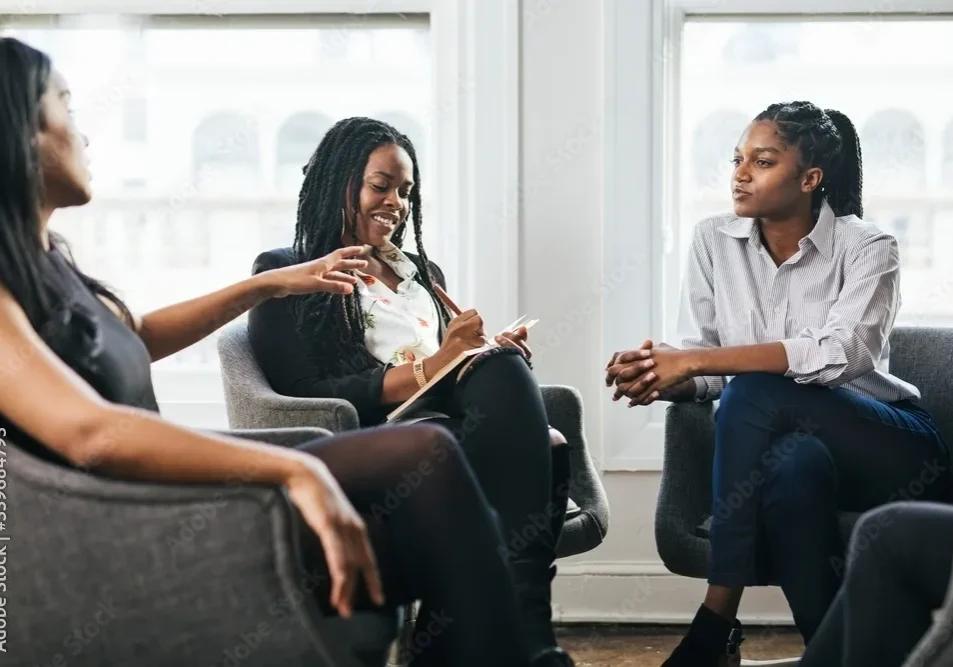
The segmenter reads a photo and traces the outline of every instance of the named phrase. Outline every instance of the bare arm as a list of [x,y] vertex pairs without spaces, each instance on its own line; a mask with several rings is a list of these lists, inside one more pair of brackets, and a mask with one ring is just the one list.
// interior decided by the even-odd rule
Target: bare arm
[[789,367],[787,355],[784,345],[779,342],[761,344],[715,348],[692,349],[683,351],[689,358],[693,376],[734,376],[742,373],[763,372],[784,375]]
[[33,329],[23,311],[7,292],[0,288],[0,395],[0,412],[37,440],[58,453],[76,466],[117,476],[161,481],[206,482],[240,479],[251,483],[282,484],[312,462],[302,453],[236,439],[202,434],[167,422],[151,412],[112,404],[106,401],[45,345]]
[[[413,370],[413,364],[408,363],[397,366],[387,370],[384,376],[381,397],[382,403],[386,405],[403,402],[415,394],[419,388]],[[447,363],[452,359],[445,360],[445,356],[439,351],[433,355],[423,360],[424,375],[428,380]]]
[[366,246],[352,246],[336,250],[325,257],[299,264],[265,271],[215,292],[154,311],[138,319],[134,325],[154,361],[164,358],[194,344],[265,300],[293,294],[304,294],[318,291],[350,294],[357,279],[344,271],[366,267],[366,261],[357,258],[366,252]]
[[150,412],[108,403],[42,342],[17,302],[0,286],[0,412],[28,434],[76,466],[115,477],[166,482],[193,483],[239,482],[284,486],[304,518],[322,541],[334,585],[331,601],[345,617],[350,614],[352,595],[358,579],[363,574],[375,600],[382,601],[380,582],[364,524],[322,461],[301,452],[227,437],[200,433],[171,423]]
[[[433,355],[423,360],[424,375],[428,380],[444,366],[458,357],[462,351],[483,346],[484,339],[483,321],[476,310],[471,309],[462,313],[453,319],[448,326],[442,345]],[[387,370],[384,376],[381,396],[382,403],[387,404],[403,402],[416,393],[419,388],[413,372],[413,364],[404,364]]]
[[148,349],[153,362],[169,356],[196,343],[261,302],[278,294],[280,288],[269,273],[262,273],[209,294],[162,308],[142,316],[137,323],[137,331]]

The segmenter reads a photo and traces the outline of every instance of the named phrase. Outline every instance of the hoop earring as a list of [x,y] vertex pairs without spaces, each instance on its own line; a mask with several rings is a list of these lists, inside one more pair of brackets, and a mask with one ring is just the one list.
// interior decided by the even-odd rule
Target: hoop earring
[[346,218],[344,209],[342,206],[341,211],[341,239],[343,243],[346,230]]

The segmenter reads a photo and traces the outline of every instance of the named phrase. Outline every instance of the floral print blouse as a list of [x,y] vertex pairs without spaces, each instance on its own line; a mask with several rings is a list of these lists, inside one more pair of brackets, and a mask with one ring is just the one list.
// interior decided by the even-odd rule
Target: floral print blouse
[[398,247],[393,246],[379,250],[379,257],[392,268],[401,279],[396,291],[392,291],[384,282],[372,276],[356,271],[360,281],[357,286],[365,319],[365,342],[369,351],[384,364],[400,365],[431,356],[440,348],[439,335],[440,323],[435,305],[427,290],[413,279],[417,272],[417,266]]

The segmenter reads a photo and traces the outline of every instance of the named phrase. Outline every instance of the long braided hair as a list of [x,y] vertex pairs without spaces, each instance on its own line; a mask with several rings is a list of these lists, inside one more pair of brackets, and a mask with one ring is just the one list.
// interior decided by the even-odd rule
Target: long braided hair
[[[304,169],[304,181],[300,190],[293,250],[297,263],[319,258],[343,246],[342,233],[346,229],[352,238],[357,238],[356,221],[353,216],[349,220],[344,211],[358,211],[364,171],[371,153],[381,146],[396,145],[404,149],[412,160],[414,185],[409,194],[410,211],[419,259],[416,279],[430,294],[441,317],[447,322],[451,317],[435,294],[433,272],[422,241],[422,216],[418,160],[411,140],[387,123],[366,117],[354,117],[339,121],[326,133]],[[310,341],[311,356],[323,375],[334,377],[381,364],[368,350],[365,344],[365,321],[358,291],[347,295],[318,293],[295,298],[294,308],[297,331],[302,340]],[[406,222],[390,238],[396,246],[401,247],[407,227]]]
[[863,218],[862,191],[862,152],[856,129],[848,117],[841,112],[831,109],[824,110],[809,102],[796,101],[771,105],[756,117],[755,121],[769,121],[775,124],[778,135],[787,146],[795,146],[800,150],[803,168],[819,168],[823,170],[823,178],[819,187],[814,190],[812,204],[816,216],[825,197],[836,216],[854,215]]

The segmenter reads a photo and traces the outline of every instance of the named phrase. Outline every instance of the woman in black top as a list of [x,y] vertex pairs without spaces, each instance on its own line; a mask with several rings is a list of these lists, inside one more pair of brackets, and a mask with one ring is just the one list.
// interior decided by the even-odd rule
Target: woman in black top
[[[249,313],[249,339],[271,387],[288,396],[344,398],[355,406],[363,425],[381,424],[390,410],[414,395],[421,386],[459,353],[485,345],[482,318],[472,309],[454,317],[434,286],[444,282],[440,269],[428,259],[423,244],[419,169],[412,142],[392,126],[374,119],[357,117],[340,121],[327,132],[304,170],[294,246],[262,253],[255,264],[254,273],[311,260],[356,242],[374,248],[356,290],[345,295],[316,294],[260,304]],[[455,431],[490,503],[499,513],[533,653],[552,655],[557,664],[572,665],[568,656],[557,647],[552,627],[550,594],[558,539],[564,519],[568,492],[568,453],[563,436],[549,427],[539,387],[531,371],[525,328],[496,340],[501,346],[485,353],[459,377],[455,369],[432,391],[426,411]],[[416,255],[399,249],[411,224],[416,241]]]
[[[77,270],[46,226],[55,209],[86,204],[90,196],[84,137],[76,130],[68,106],[70,94],[46,55],[11,38],[0,39],[0,189],[0,422],[9,440],[32,453],[105,476],[166,482],[213,483],[242,478],[253,484],[281,485],[318,539],[332,578],[320,602],[347,617],[355,607],[394,604],[419,598],[454,619],[418,658],[416,665],[531,665],[521,631],[513,584],[494,517],[454,439],[440,427],[416,425],[329,437],[292,450],[186,429],[159,418],[148,364],[186,347],[261,300],[321,290],[350,293],[354,280],[340,272],[365,266],[358,248],[341,249],[314,261],[265,273],[214,293],[136,319],[108,289]],[[426,463],[433,473],[383,519],[373,521],[373,540],[360,514],[385,503],[388,491]],[[455,506],[455,518],[439,510],[448,499]]]

